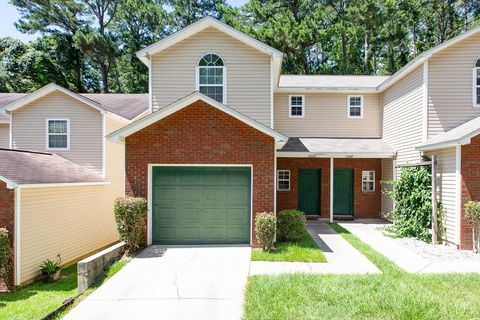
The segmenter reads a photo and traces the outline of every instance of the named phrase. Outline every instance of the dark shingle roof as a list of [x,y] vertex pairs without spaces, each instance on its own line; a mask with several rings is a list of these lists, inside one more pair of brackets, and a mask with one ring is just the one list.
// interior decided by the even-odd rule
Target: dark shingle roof
[[329,154],[342,153],[359,155],[364,154],[389,154],[393,155],[394,151],[386,142],[381,139],[375,138],[370,139],[368,138],[290,138],[279,152],[307,152],[319,154]]
[[88,183],[105,182],[101,176],[86,168],[71,162],[55,154],[20,150],[0,149],[0,175],[18,185],[31,184],[47,184],[70,183]]
[[[81,93],[80,95],[95,102],[107,111],[125,118],[131,120],[147,110],[149,109],[148,98],[148,94],[119,94]],[[0,93],[0,109],[12,102],[26,95],[26,93]]]

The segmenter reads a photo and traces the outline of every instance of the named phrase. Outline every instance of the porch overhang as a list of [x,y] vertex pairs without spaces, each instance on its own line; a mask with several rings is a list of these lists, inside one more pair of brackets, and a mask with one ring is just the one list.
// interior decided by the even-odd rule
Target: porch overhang
[[290,158],[394,158],[396,154],[392,148],[386,143],[380,139],[331,138],[289,138],[288,142],[282,148],[277,151],[277,157]]

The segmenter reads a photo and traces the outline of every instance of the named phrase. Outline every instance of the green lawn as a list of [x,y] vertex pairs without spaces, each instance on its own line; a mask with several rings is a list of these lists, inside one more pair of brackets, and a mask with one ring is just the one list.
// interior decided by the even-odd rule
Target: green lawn
[[267,252],[260,249],[253,249],[252,251],[251,260],[256,261],[287,261],[291,262],[295,261],[300,262],[326,262],[326,259],[323,253],[311,237],[305,229],[300,240],[296,242],[280,242],[275,244],[276,250],[271,252]]
[[[76,264],[62,270],[60,280],[53,283],[45,283],[42,281],[37,281],[16,291],[8,293],[0,293],[0,319],[16,320],[19,319],[40,319],[62,305],[63,301],[68,298],[76,296],[77,292],[77,275]],[[105,274],[90,288],[81,296],[79,300],[83,299],[92,292],[107,279],[120,270],[129,261],[121,260],[114,263],[106,269]],[[58,318],[67,313],[70,308],[57,317]]]
[[8,293],[0,293],[0,319],[39,319],[45,316],[62,304],[65,299],[75,296],[77,292],[77,280],[76,265],[73,265],[61,271],[61,279],[53,283],[45,283],[42,281],[37,281],[16,291]]
[[333,228],[374,263],[383,273],[379,275],[321,275],[303,274],[272,276],[250,276],[245,301],[245,319],[430,319],[434,320],[445,319],[480,319],[480,274],[416,275],[408,274],[337,224],[332,224]]

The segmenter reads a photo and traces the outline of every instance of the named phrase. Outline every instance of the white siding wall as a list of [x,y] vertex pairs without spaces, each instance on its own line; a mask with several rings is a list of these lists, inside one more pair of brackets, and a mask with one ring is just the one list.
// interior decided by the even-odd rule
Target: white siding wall
[[473,108],[473,69],[475,62],[480,56],[480,34],[476,34],[432,56],[429,61],[429,79],[428,84],[429,106],[428,131],[429,137],[431,137],[456,127],[475,117],[480,115],[480,108]]
[[227,105],[252,118],[270,127],[270,57],[247,45],[215,29],[210,27],[153,56],[152,61],[152,105],[154,110],[161,108],[195,91],[196,87],[196,67],[202,55],[209,52],[217,53],[224,59],[227,75]]
[[9,125],[7,124],[0,124],[0,148],[9,148]]
[[448,242],[452,243],[456,242],[455,234],[456,230],[456,221],[455,216],[456,212],[455,208],[456,204],[455,198],[456,194],[456,158],[455,148],[439,150],[428,154],[429,156],[433,154],[437,155],[437,173],[436,178],[437,188],[436,192],[438,201],[440,201],[444,209],[444,214],[445,218],[444,223],[446,230],[444,237]]
[[[389,214],[393,209],[393,200],[388,196],[382,193],[385,190],[392,191],[392,186],[388,184],[382,183],[381,186],[382,194],[381,203],[382,215],[387,218],[391,216]],[[381,181],[388,181],[393,180],[393,160],[389,159],[382,159],[382,176]]]
[[[58,154],[71,161],[101,173],[102,167],[102,116],[100,112],[85,104],[61,92],[53,92],[13,112],[11,121],[13,141],[13,147],[19,149],[53,152]],[[70,118],[70,150],[66,151],[56,150],[46,150],[46,118]]]
[[397,164],[413,163],[421,161],[420,153],[415,151],[414,147],[422,142],[423,126],[423,65],[414,70],[409,74],[386,90],[383,95],[384,114],[383,117],[383,138],[397,153]]
[[364,95],[364,116],[360,119],[348,118],[347,113],[347,94],[298,94],[305,96],[305,118],[289,118],[289,94],[281,93],[274,94],[274,129],[290,137],[351,137],[380,138],[382,117],[381,96],[378,94],[372,94]]

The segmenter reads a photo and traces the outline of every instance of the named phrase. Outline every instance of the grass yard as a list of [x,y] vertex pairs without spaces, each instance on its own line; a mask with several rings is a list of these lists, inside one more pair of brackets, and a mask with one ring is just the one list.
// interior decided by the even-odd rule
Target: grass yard
[[282,242],[276,243],[276,250],[271,252],[267,252],[260,249],[253,249],[252,251],[251,260],[256,261],[268,261],[311,262],[326,262],[326,259],[322,251],[311,237],[305,229],[300,240],[296,242]]
[[[16,291],[8,293],[0,293],[0,319],[16,320],[37,319],[41,319],[60,306],[61,306],[64,300],[77,295],[77,273],[76,264],[61,270],[61,280],[53,283],[45,283],[39,280]],[[112,276],[129,262],[125,260],[121,260],[114,263],[106,269],[105,274],[74,303],[74,305],[87,296],[106,280]],[[71,309],[71,307],[56,317],[59,319]]]
[[337,224],[332,224],[333,228],[374,263],[384,273],[380,275],[311,275],[303,274],[272,276],[250,276],[245,301],[245,319],[436,319],[480,319],[480,274],[416,275],[408,274]]

